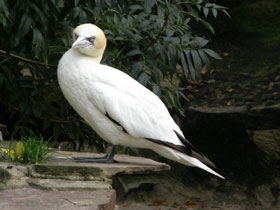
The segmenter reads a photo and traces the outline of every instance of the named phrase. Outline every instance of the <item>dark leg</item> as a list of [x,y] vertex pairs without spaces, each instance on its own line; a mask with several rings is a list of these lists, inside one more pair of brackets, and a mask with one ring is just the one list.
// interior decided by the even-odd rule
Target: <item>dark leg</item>
[[78,157],[74,158],[75,161],[80,162],[84,162],[101,163],[109,163],[118,162],[113,159],[113,158],[115,154],[116,150],[116,146],[114,145],[113,145],[110,151],[103,157]]

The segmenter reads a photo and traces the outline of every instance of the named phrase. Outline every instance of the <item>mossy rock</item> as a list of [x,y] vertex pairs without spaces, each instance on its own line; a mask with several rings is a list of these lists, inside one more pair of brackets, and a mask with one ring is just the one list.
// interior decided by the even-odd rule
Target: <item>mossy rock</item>
[[6,183],[11,177],[10,173],[4,169],[0,167],[0,183]]

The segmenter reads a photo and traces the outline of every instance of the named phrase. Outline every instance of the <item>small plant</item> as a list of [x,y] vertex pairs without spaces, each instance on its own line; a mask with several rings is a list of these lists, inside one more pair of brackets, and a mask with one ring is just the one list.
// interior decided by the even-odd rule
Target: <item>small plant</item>
[[22,137],[20,141],[13,147],[13,141],[11,141],[8,149],[2,148],[1,149],[4,153],[6,158],[16,162],[19,162],[27,164],[30,163],[34,164],[35,163],[40,163],[47,159],[46,155],[48,154],[49,150],[47,146],[48,142],[43,140],[43,137],[36,137],[32,136],[30,137]]
[[48,145],[48,141],[44,141],[42,136],[38,137],[31,137],[25,138],[27,137],[22,137],[21,142],[22,142],[24,147],[23,152],[21,156],[22,159],[21,162],[26,163],[30,163],[34,164],[35,163],[39,163],[44,161],[47,159],[46,155],[48,154],[49,150],[47,146]]

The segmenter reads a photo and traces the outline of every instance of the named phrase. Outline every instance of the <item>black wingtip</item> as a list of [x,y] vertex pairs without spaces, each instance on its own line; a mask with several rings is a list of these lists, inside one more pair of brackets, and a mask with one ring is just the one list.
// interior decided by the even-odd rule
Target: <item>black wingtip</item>
[[216,168],[215,164],[211,161],[202,153],[191,144],[185,137],[180,134],[175,130],[174,131],[175,133],[180,140],[191,152],[191,154],[187,154],[197,159],[203,163],[213,168]]

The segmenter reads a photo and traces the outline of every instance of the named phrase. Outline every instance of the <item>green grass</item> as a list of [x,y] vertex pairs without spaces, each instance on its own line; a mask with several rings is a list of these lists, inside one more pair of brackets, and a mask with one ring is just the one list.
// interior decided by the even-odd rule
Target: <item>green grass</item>
[[31,137],[25,138],[27,137],[22,137],[21,141],[23,142],[24,147],[24,151],[21,156],[22,159],[21,162],[27,164],[27,163],[31,163],[31,164],[44,162],[47,158],[47,154],[49,153],[48,145],[48,141],[44,141],[42,136],[39,137]]

